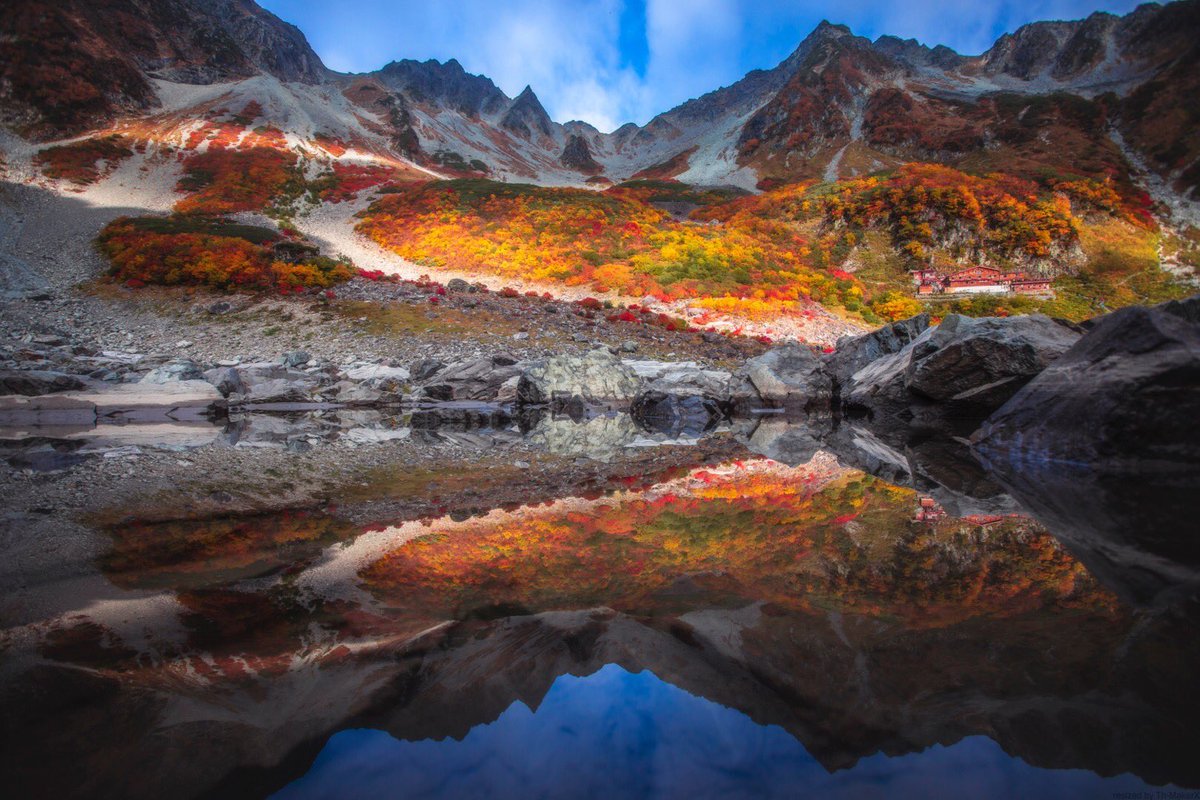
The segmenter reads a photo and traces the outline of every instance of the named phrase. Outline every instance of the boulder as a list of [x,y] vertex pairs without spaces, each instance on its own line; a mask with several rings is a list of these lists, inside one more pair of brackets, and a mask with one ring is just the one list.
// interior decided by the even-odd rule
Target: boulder
[[0,395],[12,395],[33,396],[82,389],[85,384],[78,377],[59,372],[35,370],[0,370]]
[[223,396],[227,397],[236,392],[242,391],[243,387],[240,375],[236,369],[229,367],[218,367],[203,372],[203,379],[218,389]]
[[282,360],[283,365],[287,367],[298,367],[303,366],[311,360],[311,356],[307,351],[298,350],[288,352],[283,355]]
[[381,391],[364,384],[351,381],[342,381],[334,386],[336,391],[334,398],[337,403],[347,405],[376,405],[384,402],[384,396]]
[[796,344],[785,344],[748,361],[739,375],[747,379],[765,404],[800,409],[828,406],[832,398],[832,382],[821,361],[809,347]]
[[632,369],[604,348],[596,348],[583,355],[561,355],[530,365],[524,372],[518,387],[519,399],[521,403],[563,405],[574,398],[587,404],[624,405],[632,401],[641,388],[641,382]]
[[378,395],[376,402],[394,403],[401,402],[410,383],[410,374],[407,369],[382,365],[368,365],[347,369],[344,374],[348,381],[361,384],[364,388],[373,391]]
[[348,380],[365,383],[375,387],[407,383],[411,377],[409,370],[401,367],[394,367],[376,364],[354,367],[345,371],[345,376]]
[[721,401],[728,399],[732,375],[727,371],[703,369],[697,362],[662,362],[645,360],[637,361],[630,360],[624,362],[643,383],[643,392],[658,392],[669,395],[690,396],[702,396]]
[[229,396],[230,402],[235,405],[253,404],[306,403],[317,401],[324,377],[274,364],[251,364],[237,370],[242,385],[240,389]]
[[1100,318],[1075,345],[988,418],[973,438],[977,448],[994,460],[1081,463],[1105,467],[1150,462],[1195,466],[1200,463],[1200,320],[1200,295],[1189,300],[1152,307],[1129,307]]
[[986,417],[1078,340],[1078,332],[1041,315],[1000,318],[970,318],[949,314],[939,327],[927,329],[898,351],[881,357],[858,369],[841,387],[841,403],[847,410],[868,410],[873,418],[935,429],[960,426],[946,424],[952,420],[966,420],[972,425]]
[[443,368],[436,373],[435,382],[425,387],[423,394],[426,398],[442,401],[457,400],[493,401],[497,399],[503,386],[512,378],[520,376],[522,368],[508,356],[503,354],[492,357],[483,357],[454,363]]
[[422,359],[413,363],[410,368],[410,376],[413,381],[417,383],[423,383],[433,377],[446,366],[444,362],[436,359]]
[[948,315],[928,338],[913,345],[911,360],[907,368],[906,383],[909,389],[934,400],[945,401],[966,401],[996,408],[1079,340],[1078,332],[1043,315],[1036,314],[1006,318],[972,318],[955,315]]
[[929,313],[923,313],[915,317],[891,323],[873,332],[856,337],[844,336],[839,339],[834,353],[829,354],[822,359],[826,370],[837,387],[845,385],[854,373],[880,358],[900,351],[929,328]]
[[204,373],[200,365],[192,361],[183,360],[160,366],[151,370],[140,379],[139,383],[150,384],[162,384],[185,380],[205,380]]
[[282,378],[259,381],[244,387],[242,391],[230,395],[230,402],[236,405],[257,404],[282,404],[309,403],[315,401],[310,384],[292,381]]

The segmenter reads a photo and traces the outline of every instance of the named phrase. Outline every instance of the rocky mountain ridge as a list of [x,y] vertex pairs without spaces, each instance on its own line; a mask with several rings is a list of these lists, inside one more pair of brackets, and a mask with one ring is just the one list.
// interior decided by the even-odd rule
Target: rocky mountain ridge
[[1099,12],[1081,21],[1032,23],[1002,37],[982,55],[969,56],[886,35],[871,41],[824,21],[781,63],[662,113],[643,126],[628,124],[606,134],[583,122],[553,122],[531,87],[510,99],[489,78],[468,74],[457,61],[396,61],[372,73],[345,76],[325,68],[300,31],[246,0],[201,0],[65,2],[53,6],[22,0],[3,23],[1,93],[5,109],[3,122],[28,139],[47,140],[100,128],[132,116],[200,118],[215,95],[232,107],[254,101],[265,106],[264,122],[304,140],[320,136],[343,141],[352,151],[408,160],[437,174],[469,174],[550,184],[620,181],[644,172],[701,184],[731,183],[754,189],[765,181],[846,178],[918,159],[982,169],[1004,162],[1018,172],[1052,171],[1128,179],[1136,159],[1177,192],[1194,195],[1200,178],[1200,135],[1187,96],[1196,90],[1200,12],[1198,0],[1143,5],[1123,18]]

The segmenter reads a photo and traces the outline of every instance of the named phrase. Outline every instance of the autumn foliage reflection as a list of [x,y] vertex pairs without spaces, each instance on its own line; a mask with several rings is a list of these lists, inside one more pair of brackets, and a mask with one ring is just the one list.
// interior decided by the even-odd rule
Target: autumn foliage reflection
[[1023,517],[1005,518],[983,530],[974,521],[944,520],[935,525],[912,521],[916,495],[863,474],[749,465],[720,471],[699,470],[676,484],[647,493],[620,496],[599,506],[524,514],[432,534],[407,542],[360,573],[367,588],[395,609],[440,609],[447,617],[463,617],[494,606],[539,611],[602,605],[632,613],[670,613],[707,606],[739,606],[758,600],[817,614],[830,610],[897,619],[912,627],[940,627],[981,615],[1015,615],[1049,605],[1107,611],[1114,601],[1039,525]]

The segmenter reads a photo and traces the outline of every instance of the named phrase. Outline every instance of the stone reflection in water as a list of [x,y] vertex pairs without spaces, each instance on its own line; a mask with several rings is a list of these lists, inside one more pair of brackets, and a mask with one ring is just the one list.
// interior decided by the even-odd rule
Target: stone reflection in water
[[1194,616],[1126,608],[1035,520],[1003,511],[958,517],[943,513],[936,498],[880,480],[821,453],[795,469],[761,459],[699,469],[648,488],[590,500],[570,499],[467,519],[388,521],[362,529],[331,513],[116,528],[102,566],[113,583],[132,592],[119,625],[87,609],[6,631],[4,772],[22,786],[74,797],[120,791],[129,797],[265,794],[306,773],[331,734],[365,726],[406,742],[466,737],[520,702],[537,710],[563,675],[588,676],[615,664],[628,673],[650,672],[671,686],[786,733],[824,770],[858,775],[885,756],[901,756],[981,734],[1034,767],[1133,775],[1155,784],[1200,785],[1189,734],[1200,706],[1191,676],[1197,660]]

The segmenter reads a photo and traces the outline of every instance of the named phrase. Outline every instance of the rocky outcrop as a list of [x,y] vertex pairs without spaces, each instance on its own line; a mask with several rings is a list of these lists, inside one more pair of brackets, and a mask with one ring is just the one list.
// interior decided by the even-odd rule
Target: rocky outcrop
[[897,352],[876,359],[854,373],[842,387],[841,400],[843,407],[853,412],[866,412],[874,421],[942,429],[961,427],[951,423],[956,420],[976,424],[996,409],[1076,342],[1079,334],[1072,328],[1041,315],[1001,318],[970,318],[949,314],[938,327],[928,329]]
[[1103,466],[1153,462],[1195,466],[1200,464],[1200,295],[1189,300],[1152,307],[1129,307],[1100,318],[1080,341],[991,416],[975,436],[976,447],[993,458],[1011,461],[1066,462]]
[[517,385],[517,400],[527,404],[563,405],[576,399],[590,405],[627,406],[639,393],[641,384],[634,370],[604,348],[598,348],[583,355],[565,355],[553,357],[531,365],[524,370]]
[[0,395],[11,395],[34,396],[80,389],[84,386],[83,382],[75,376],[53,371],[33,370],[0,370]]
[[664,362],[644,360],[632,360],[624,362],[643,383],[643,391],[682,396],[704,396],[715,399],[723,399],[728,396],[732,377],[730,373],[722,370],[707,369],[696,362]]
[[913,341],[929,327],[930,318],[927,312],[914,317],[888,324],[873,332],[855,337],[843,337],[838,340],[835,352],[824,358],[825,367],[836,388],[846,385],[854,373],[881,357],[898,352]]
[[140,379],[139,383],[154,384],[163,384],[183,380],[205,380],[204,371],[201,366],[191,361],[182,360],[154,368]]
[[521,376],[522,370],[515,359],[505,353],[487,357],[482,357],[452,364],[436,370],[419,395],[420,399],[435,401],[465,400],[482,401],[496,401],[500,395],[502,387]]
[[972,318],[949,314],[925,341],[914,343],[905,382],[909,389],[933,400],[996,407],[1072,346],[1078,338],[1077,332],[1042,315],[1001,318]]
[[318,390],[323,384],[322,378],[310,373],[273,363],[256,363],[238,369],[241,385],[240,390],[231,394],[228,401],[233,405],[298,404],[320,401]]
[[578,134],[572,134],[569,138],[560,157],[560,162],[563,166],[587,175],[596,175],[603,172],[603,168],[593,157],[586,140]]
[[754,389],[765,406],[799,410],[828,407],[832,400],[833,385],[829,373],[825,370],[820,358],[808,347],[796,344],[788,344],[773,349],[758,357],[750,360],[738,374],[738,378],[744,377]]
[[244,387],[240,375],[237,370],[231,367],[216,367],[203,373],[204,379],[218,389],[223,396],[227,397],[234,393],[243,391]]

